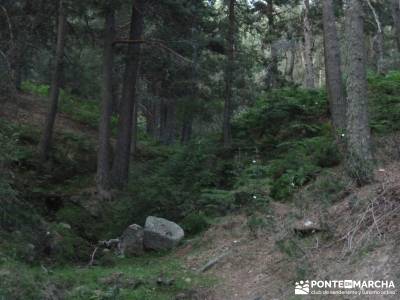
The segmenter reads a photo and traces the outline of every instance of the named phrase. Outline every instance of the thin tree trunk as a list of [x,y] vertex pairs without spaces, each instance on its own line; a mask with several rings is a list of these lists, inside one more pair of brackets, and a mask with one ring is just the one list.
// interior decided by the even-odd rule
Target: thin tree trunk
[[110,189],[110,166],[111,162],[110,151],[111,122],[113,99],[113,59],[114,55],[113,50],[113,43],[115,36],[115,11],[111,4],[106,8],[105,23],[104,50],[103,59],[103,91],[101,109],[101,118],[99,126],[99,145],[97,161],[97,174],[96,179],[98,192],[101,195]]
[[271,55],[269,64],[266,71],[266,88],[274,88],[278,87],[279,83],[278,57],[278,52],[274,43],[275,41],[276,27],[275,29],[274,11],[273,0],[269,0],[267,3],[266,16],[267,14],[269,32],[268,34],[272,36],[270,39],[270,43]]
[[167,136],[166,145],[170,145],[175,143],[176,135],[176,108],[176,103],[175,99],[168,99],[167,116],[167,123],[166,121],[167,126],[166,128],[167,132]]
[[366,69],[366,58],[364,40],[364,24],[362,6],[360,0],[350,0],[349,6],[346,11],[346,29],[349,55],[347,91],[348,97],[347,126],[347,131],[348,137],[347,142],[347,167],[351,176],[361,185],[371,182],[373,178],[372,167],[372,160],[371,141],[369,124],[368,107]]
[[230,0],[229,5],[229,27],[227,39],[228,48],[227,57],[227,62],[225,74],[225,101],[224,105],[223,126],[223,144],[225,148],[231,147],[232,141],[231,123],[233,95],[232,88],[234,77],[234,60],[235,42],[234,38],[235,30],[235,0]]
[[159,125],[159,141],[162,143],[166,143],[167,137],[167,101],[166,99],[162,97],[160,101],[160,109],[159,120],[160,118]]
[[167,99],[163,98],[161,102],[160,113],[160,132],[159,139],[162,144],[169,145],[175,143],[176,129],[176,104],[175,100],[171,99]]
[[334,128],[339,133],[343,132],[346,127],[346,109],[347,104],[345,99],[342,79],[341,64],[340,43],[338,37],[336,25],[336,21],[334,13],[333,2],[332,0],[325,0],[323,3],[323,17],[324,49],[326,81],[327,85],[330,112]]
[[[125,71],[123,80],[123,84],[118,125],[118,132],[116,144],[115,155],[111,172],[114,186],[121,188],[127,183],[129,174],[129,169],[131,149],[131,145],[133,121],[134,104],[137,78],[139,69],[141,48],[140,43],[129,43],[127,53]],[[143,29],[143,16],[144,0],[133,0],[129,40],[141,40]]]
[[145,107],[145,111],[144,113],[146,121],[146,133],[150,136],[154,138],[155,137],[156,127],[156,105],[152,99],[148,99],[146,102]]
[[59,0],[59,10],[57,36],[57,44],[53,75],[52,80],[51,86],[50,101],[50,107],[48,112],[46,116],[45,125],[39,146],[40,159],[42,162],[47,161],[51,145],[54,126],[55,121],[58,108],[59,93],[62,76],[64,59],[64,53],[66,34],[67,25],[66,14],[63,0]]
[[376,67],[377,71],[380,75],[384,73],[384,35],[381,23],[378,15],[370,0],[367,0],[367,3],[373,14],[375,22],[377,27],[377,31],[375,36],[374,39],[374,51],[376,54]]
[[312,30],[310,21],[309,16],[309,0],[304,0],[305,9],[304,14],[304,50],[305,70],[306,78],[305,82],[306,88],[313,89],[315,88],[315,80],[313,60],[312,53]]
[[398,50],[400,53],[400,1],[398,0],[391,0],[391,8],[392,16],[394,24],[395,31]]
[[[198,47],[195,36],[196,32],[196,28],[195,24],[192,24],[192,31],[191,29],[192,34],[191,43],[193,52],[192,53],[192,62],[193,60],[192,66],[191,91],[190,95],[195,102],[198,94],[197,83],[198,51]],[[181,143],[185,144],[189,142],[192,136],[193,118],[194,120],[193,111],[188,105],[185,104],[183,121],[181,135]]]
[[135,100],[133,114],[133,122],[132,129],[133,133],[132,135],[131,154],[134,155],[135,155],[137,148],[138,129],[138,115],[139,103],[137,97]]
[[183,143],[184,144],[189,142],[191,138],[192,132],[193,117],[190,115],[188,116],[186,116],[183,122],[181,136],[181,143]]
[[295,60],[296,50],[295,45],[292,45],[291,49],[290,50],[289,62],[288,67],[286,74],[291,82],[294,82],[294,72]]

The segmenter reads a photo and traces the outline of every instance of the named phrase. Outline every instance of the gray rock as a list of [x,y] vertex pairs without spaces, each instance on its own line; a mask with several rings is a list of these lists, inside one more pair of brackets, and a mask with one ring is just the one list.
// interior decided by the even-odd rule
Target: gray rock
[[315,219],[306,218],[299,221],[295,222],[293,228],[296,233],[305,234],[310,234],[322,231],[322,227],[319,221]]
[[159,218],[151,216],[148,216],[145,223],[144,234],[144,246],[146,249],[159,250],[165,250],[173,248],[183,239],[184,235],[184,231],[180,226],[173,222],[167,220],[163,218]]
[[144,234],[143,229],[140,225],[134,224],[128,226],[126,230],[123,233],[120,239],[119,245],[119,249],[123,255],[127,257],[136,256],[143,254],[144,251],[143,246],[143,240]]

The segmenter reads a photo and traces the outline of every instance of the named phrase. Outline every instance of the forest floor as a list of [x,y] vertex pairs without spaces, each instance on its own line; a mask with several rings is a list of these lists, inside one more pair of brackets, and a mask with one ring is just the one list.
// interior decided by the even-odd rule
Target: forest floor
[[[23,125],[27,125],[39,128],[44,127],[44,120],[48,107],[48,102],[41,97],[27,93],[19,93],[15,98],[15,102],[6,102],[3,109],[0,112],[0,117],[3,117],[13,122]],[[97,135],[97,130],[87,124],[75,120],[68,114],[60,111],[57,115],[55,126],[55,132],[68,131],[87,134],[88,137],[96,139]]]
[[[393,137],[393,142],[385,149],[381,147],[377,153],[381,163],[375,170],[375,182],[362,188],[350,184],[338,194],[333,202],[327,203],[312,200],[319,197],[318,191],[313,190],[311,184],[299,190],[293,202],[270,202],[268,213],[250,215],[239,212],[215,220],[210,228],[201,234],[185,241],[183,245],[175,251],[161,256],[150,256],[135,260],[121,260],[113,267],[97,267],[96,271],[86,270],[84,266],[61,271],[60,279],[66,276],[76,277],[77,272],[86,277],[74,288],[79,288],[87,282],[87,286],[93,285],[88,278],[98,281],[102,278],[113,276],[118,273],[135,274],[139,270],[149,278],[165,270],[180,270],[170,275],[179,278],[178,283],[183,288],[169,290],[153,298],[147,294],[147,290],[125,299],[159,299],[262,300],[311,299],[311,296],[294,296],[295,281],[302,280],[348,279],[359,280],[394,280],[397,287],[399,283],[400,272],[399,239],[400,213],[400,163],[386,158],[398,150],[398,137]],[[47,104],[38,97],[27,94],[19,94],[17,105],[8,103],[7,108],[1,112],[2,116],[13,122],[41,128]],[[68,114],[59,113],[55,131],[71,131],[84,134],[95,142],[97,134],[96,129],[72,119]],[[356,299],[398,299],[398,296],[359,295],[350,297]],[[331,170],[333,178],[345,178],[345,171],[340,166]],[[315,226],[314,230],[304,232],[298,227],[311,220]],[[313,296],[313,299],[351,299],[345,296]],[[63,299],[50,289],[50,299]],[[199,271],[207,264],[211,265],[203,272]],[[3,269],[0,273],[0,277],[8,271]],[[63,288],[72,289],[70,283]],[[57,274],[57,269],[50,271]]]
[[[330,207],[323,207],[311,204],[301,208],[289,204],[271,203],[271,216],[275,225],[272,231],[261,229],[255,233],[249,230],[248,219],[245,215],[237,215],[224,218],[221,223],[210,228],[201,239],[200,248],[194,247],[183,257],[189,268],[197,268],[209,259],[227,253],[208,272],[220,280],[210,295],[210,299],[308,299],[308,296],[294,296],[294,281],[299,280],[323,280],[328,279],[343,280],[347,279],[360,280],[392,280],[398,283],[400,257],[396,254],[399,250],[400,176],[400,163],[394,163],[381,167],[376,173],[376,183],[361,188],[351,187],[343,198]],[[398,299],[398,295],[325,296],[314,296],[313,299],[394,299]],[[320,230],[303,235],[296,234],[299,220],[311,220],[317,224]]]

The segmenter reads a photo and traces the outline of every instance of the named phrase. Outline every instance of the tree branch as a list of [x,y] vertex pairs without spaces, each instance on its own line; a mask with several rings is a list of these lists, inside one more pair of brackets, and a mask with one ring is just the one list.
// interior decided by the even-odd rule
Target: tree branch
[[113,46],[119,44],[146,44],[157,47],[168,52],[173,55],[185,62],[193,65],[193,61],[183,56],[167,46],[161,41],[157,40],[147,40],[141,39],[139,40],[116,40],[113,42]]

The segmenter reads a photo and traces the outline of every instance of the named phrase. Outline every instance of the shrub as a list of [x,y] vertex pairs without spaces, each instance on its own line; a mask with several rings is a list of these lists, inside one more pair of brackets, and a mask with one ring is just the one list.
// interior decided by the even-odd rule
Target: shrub
[[370,75],[368,79],[369,85],[369,94],[371,118],[370,122],[372,130],[378,133],[389,133],[395,131],[400,130],[400,72],[396,71],[397,72],[391,72],[384,76],[380,75]]
[[183,228],[185,232],[191,235],[194,235],[199,233],[205,230],[210,226],[210,222],[208,218],[204,213],[200,212],[192,212],[185,217],[182,222]]

